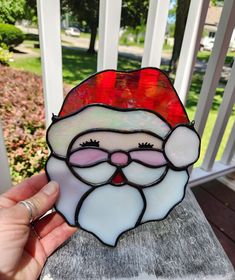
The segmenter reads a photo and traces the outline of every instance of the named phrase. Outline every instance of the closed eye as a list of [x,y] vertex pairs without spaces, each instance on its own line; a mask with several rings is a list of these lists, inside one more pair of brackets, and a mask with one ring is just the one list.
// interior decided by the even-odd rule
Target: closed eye
[[143,142],[142,143],[138,143],[138,147],[141,148],[153,148],[154,145],[148,142],[144,142],[146,143]]
[[82,147],[90,146],[99,147],[99,143],[100,141],[95,140],[91,139],[89,140],[88,140],[80,144],[81,148]]

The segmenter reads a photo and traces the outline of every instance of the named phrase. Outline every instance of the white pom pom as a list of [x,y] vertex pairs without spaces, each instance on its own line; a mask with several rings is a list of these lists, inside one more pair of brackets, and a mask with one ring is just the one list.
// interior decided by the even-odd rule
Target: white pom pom
[[200,139],[198,135],[192,127],[184,126],[185,125],[180,125],[173,130],[166,140],[164,147],[165,154],[168,159],[175,167],[180,168],[187,167],[192,164],[198,159],[200,146]]

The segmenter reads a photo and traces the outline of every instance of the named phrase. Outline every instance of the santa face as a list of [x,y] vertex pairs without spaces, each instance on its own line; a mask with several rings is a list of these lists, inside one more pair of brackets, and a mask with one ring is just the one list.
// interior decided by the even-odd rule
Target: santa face
[[[104,243],[111,246],[115,246],[120,235],[124,232],[135,227],[144,222],[163,219],[175,205],[179,203],[183,198],[188,179],[187,166],[198,158],[199,140],[192,127],[182,126],[173,129],[161,118],[152,112],[143,110],[123,110],[97,105],[91,105],[75,114],[55,122],[48,131],[48,141],[53,152],[47,163],[46,169],[50,179],[58,181],[61,189],[60,198],[56,205],[57,210],[62,213],[69,223],[92,233]],[[60,139],[64,137],[64,144]]]
[[154,185],[162,179],[166,172],[167,161],[163,153],[162,146],[163,142],[161,138],[155,135],[149,133],[136,131],[132,132],[127,132],[107,130],[101,130],[88,131],[77,136],[72,142],[68,151],[67,162],[73,174],[81,181],[94,187],[110,184],[120,186],[126,184],[142,188]]

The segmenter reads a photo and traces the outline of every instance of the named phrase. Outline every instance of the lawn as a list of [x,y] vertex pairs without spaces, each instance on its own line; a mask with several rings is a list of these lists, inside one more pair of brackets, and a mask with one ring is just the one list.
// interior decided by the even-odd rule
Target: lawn
[[[97,56],[93,54],[89,54],[84,51],[73,49],[66,47],[62,47],[63,65],[63,78],[65,83],[71,85],[76,85],[88,76],[96,71],[97,60]],[[25,70],[36,74],[41,75],[41,64],[40,57],[24,57],[22,58],[18,58],[14,61],[10,63],[11,67],[20,69],[21,70]],[[129,70],[139,68],[141,64],[140,61],[135,60],[122,57],[120,57],[118,63],[118,69],[123,70]]]
[[[96,55],[88,54],[84,51],[76,49],[72,49],[64,46],[62,50],[63,58],[63,78],[65,83],[72,86],[76,85],[88,76],[96,71],[96,63],[97,59]],[[222,99],[224,88],[217,88],[205,131],[202,141],[201,157],[200,158],[196,165],[199,166],[202,162],[210,136],[216,120],[218,109]],[[194,73],[188,99],[187,106],[186,106],[190,119],[193,120],[203,78],[203,73]],[[18,58],[10,64],[11,67],[32,72],[41,75],[40,57],[26,57],[24,58]],[[119,57],[118,62],[118,70],[129,70],[139,68],[141,64],[140,61],[123,57]],[[216,159],[221,157],[223,149],[226,144],[233,123],[235,119],[235,115],[233,114],[228,123],[226,131]],[[209,52],[199,52],[198,59],[208,61],[210,54]],[[229,53],[225,63],[228,63],[232,60],[233,54]],[[38,52],[37,48],[35,52]]]
[[[208,61],[210,57],[211,52],[207,51],[200,51],[198,54],[197,58],[199,58],[197,59],[205,62],[209,62]],[[229,65],[232,61],[234,56],[235,56],[235,53],[233,52],[228,52],[225,60],[225,65]]]

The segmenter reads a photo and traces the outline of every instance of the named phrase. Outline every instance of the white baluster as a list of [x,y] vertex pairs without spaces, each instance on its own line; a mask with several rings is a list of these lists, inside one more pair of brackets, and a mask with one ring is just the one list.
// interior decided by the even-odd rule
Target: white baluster
[[152,66],[153,67],[160,67],[162,51],[164,42],[165,31],[166,29],[167,21],[169,6],[169,0],[150,0],[146,29],[145,41],[144,48],[144,52],[142,60],[142,67]]
[[224,0],[224,6],[221,17],[216,34],[214,45],[211,56],[209,60],[206,72],[201,90],[200,96],[195,117],[195,125],[200,135],[202,135],[204,130],[207,119],[212,103],[216,88],[218,83],[225,58],[230,41],[231,36],[234,28],[235,22],[235,0]]
[[63,92],[62,69],[62,56],[61,52],[60,25],[60,0],[37,0],[38,21],[39,25],[39,32],[40,46],[42,65],[43,87],[45,105],[46,113],[46,121],[47,127],[51,121],[52,113],[58,114],[62,104],[63,100]]
[[99,41],[98,56],[97,67],[98,71],[106,69],[117,69],[118,47],[119,31],[120,27],[121,7],[121,0],[114,0],[116,1],[108,0],[100,0],[99,13]]

